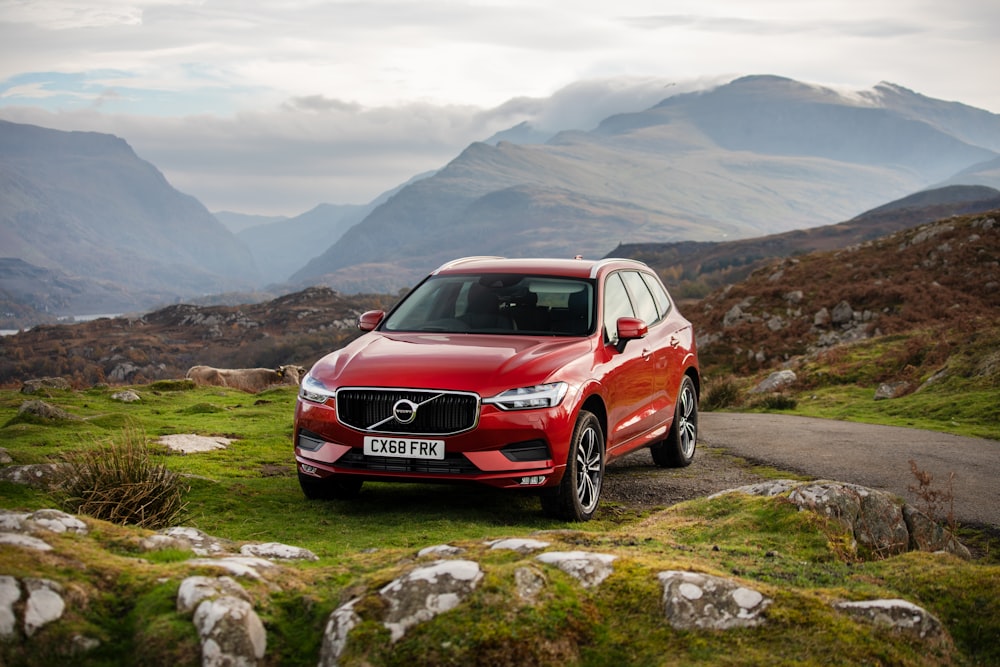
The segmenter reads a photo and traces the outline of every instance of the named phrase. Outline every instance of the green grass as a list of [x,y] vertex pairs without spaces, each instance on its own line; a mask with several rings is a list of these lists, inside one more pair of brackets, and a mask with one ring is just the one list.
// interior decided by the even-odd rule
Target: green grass
[[[187,479],[186,512],[177,522],[235,542],[274,541],[309,548],[320,560],[285,565],[276,583],[242,580],[267,628],[269,664],[316,665],[323,628],[330,611],[354,596],[367,615],[342,664],[777,665],[932,664],[985,665],[1000,662],[996,639],[1000,634],[1000,570],[992,544],[978,544],[993,556],[970,564],[944,555],[914,554],[873,562],[861,561],[837,526],[780,500],[730,495],[687,502],[651,515],[608,504],[588,524],[566,524],[543,517],[535,497],[474,487],[418,484],[369,484],[356,501],[306,501],[298,487],[290,444],[295,388],[276,389],[256,396],[225,389],[149,385],[135,387],[143,401],[127,405],[109,399],[114,389],[54,392],[44,399],[80,418],[72,421],[47,421],[16,416],[24,395],[0,391],[0,443],[18,464],[55,462],[69,453],[119,440],[128,429],[143,431],[150,442],[167,433],[221,435],[235,440],[226,450],[184,456],[152,445],[152,458]],[[200,651],[192,623],[173,609],[178,584],[195,572],[178,549],[149,553],[139,548],[144,530],[93,521],[90,536],[60,535],[49,538],[56,551],[41,558],[16,547],[0,546],[4,574],[60,580],[71,592],[65,618],[43,630],[35,643],[0,643],[0,661],[7,665],[56,664],[66,659],[60,651],[77,633],[101,639],[101,646],[76,664],[200,664]],[[372,593],[418,562],[418,549],[443,542],[459,546],[485,569],[484,582],[461,607],[411,630],[403,641],[389,645],[386,632],[370,615],[380,605]],[[718,633],[673,630],[663,619],[656,573],[669,569],[688,569],[736,578],[776,599],[764,627]],[[831,600],[902,597],[930,609],[946,623],[955,644],[929,644],[850,621],[830,607]],[[532,536],[551,542],[553,549],[616,553],[615,573],[597,589],[584,589],[565,573],[513,552],[490,552],[484,541],[509,536]],[[54,498],[36,489],[0,482],[3,508],[27,510],[54,506]],[[534,602],[521,601],[513,587],[518,568],[533,568],[547,580],[543,593]],[[843,385],[799,402],[796,411],[861,395]]]
[[[1000,338],[1000,329],[988,328],[977,332],[917,332],[877,337],[836,347],[792,366],[798,380],[780,393],[768,396],[753,395],[748,392],[774,369],[769,369],[750,378],[719,375],[704,367],[706,378],[702,407],[708,409],[783,413],[831,419],[915,428],[972,437],[1000,440]],[[880,384],[899,380],[910,382],[911,391],[900,397],[875,401],[875,394]]]

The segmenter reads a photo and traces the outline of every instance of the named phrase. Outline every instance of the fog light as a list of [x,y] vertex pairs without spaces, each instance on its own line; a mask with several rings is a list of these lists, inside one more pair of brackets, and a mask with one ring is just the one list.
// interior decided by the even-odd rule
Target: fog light
[[309,474],[314,474],[317,472],[317,468],[313,466],[305,464],[301,464],[301,468],[302,472]]
[[520,478],[519,485],[526,486],[539,485],[545,482],[546,478],[544,475],[537,475],[535,476],[528,476]]

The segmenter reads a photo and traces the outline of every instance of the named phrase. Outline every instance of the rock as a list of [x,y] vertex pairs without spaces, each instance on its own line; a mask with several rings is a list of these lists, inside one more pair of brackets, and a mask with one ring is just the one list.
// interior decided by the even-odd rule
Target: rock
[[971,552],[957,538],[954,534],[943,525],[933,520],[923,512],[907,504],[903,509],[904,519],[909,531],[909,549],[932,552],[943,551],[967,560],[971,559]]
[[521,554],[525,554],[548,547],[550,543],[532,539],[518,539],[507,539],[497,540],[489,543],[491,550],[512,550]]
[[769,376],[750,391],[750,393],[768,393],[778,391],[794,383],[797,379],[796,373],[789,369],[773,372]]
[[252,544],[248,544],[241,547],[240,551],[241,555],[261,557],[262,558],[284,560],[303,560],[314,561],[319,560],[318,556],[314,553],[304,548],[287,545],[275,542],[267,542],[269,543]]
[[219,598],[205,600],[196,609],[193,620],[201,639],[203,667],[229,667],[233,666],[252,667],[262,660],[266,651],[266,634],[263,624],[248,600],[236,597],[224,596]]
[[336,667],[339,663],[339,659],[346,645],[350,632],[361,622],[361,618],[354,612],[354,606],[358,601],[355,599],[331,612],[324,630],[318,667]]
[[435,545],[421,549],[418,553],[418,557],[435,556],[455,556],[464,552],[464,549],[450,545],[445,544],[441,545]]
[[21,599],[21,591],[19,583],[14,577],[6,575],[0,575],[0,641],[14,637],[16,632],[16,623],[15,604]]
[[613,571],[612,563],[618,557],[614,555],[577,551],[569,552],[553,552],[543,553],[535,558],[542,563],[554,565],[564,572],[579,580],[585,588],[595,587],[604,581]]
[[171,450],[187,454],[192,453],[200,453],[222,449],[226,449],[234,440],[219,436],[202,436],[191,434],[173,434],[160,437],[157,442],[166,446]]
[[836,603],[834,607],[847,613],[854,618],[885,627],[921,639],[934,639],[942,637],[944,633],[942,625],[936,617],[917,605],[901,599],[882,599],[876,600]]
[[203,667],[254,666],[264,657],[266,650],[266,634],[263,624],[254,610],[250,596],[240,584],[230,577],[191,576],[182,581],[177,593],[176,606],[178,612],[184,614],[193,613],[193,620],[201,641]]
[[0,545],[5,544],[40,551],[51,551],[52,547],[42,540],[31,536],[17,533],[4,532],[0,532]]
[[222,597],[235,597],[251,601],[250,597],[242,586],[232,578],[227,576],[218,577],[198,576],[192,576],[184,579],[179,586],[176,601],[177,612],[184,614],[192,614],[204,600]]
[[899,381],[888,383],[881,383],[874,393],[874,401],[897,398],[910,392],[911,386],[910,382],[905,381]]
[[13,459],[6,448],[0,447],[0,465],[7,465],[13,462]]
[[824,307],[815,313],[813,321],[813,327],[825,327],[829,325],[830,321],[830,312]]
[[901,507],[890,494],[851,484],[835,482],[816,482],[798,486],[790,492],[789,499],[801,509],[809,509],[839,522],[859,542],[880,556],[894,555],[908,551],[909,535]]
[[133,390],[126,390],[112,394],[110,398],[117,401],[128,403],[140,401],[141,397]]
[[383,623],[390,632],[391,641],[398,641],[410,627],[430,619],[438,614],[454,608],[473,592],[484,576],[477,562],[465,560],[444,560],[412,571],[382,588],[378,593],[387,605]]
[[832,324],[837,325],[843,325],[851,323],[853,319],[854,313],[853,309],[850,304],[845,301],[841,301],[833,308],[830,314]]
[[742,321],[743,317],[743,312],[739,304],[735,304],[724,316],[723,321],[723,327],[728,328]]
[[62,409],[52,405],[44,401],[34,399],[23,402],[18,411],[19,415],[29,415],[48,420],[61,421],[79,420],[80,418],[73,415]]
[[72,387],[67,379],[60,377],[45,377],[43,378],[31,379],[24,382],[21,388],[21,393],[30,395],[38,393],[45,389],[50,389],[67,390]]
[[230,553],[235,545],[230,541],[210,536],[200,530],[189,527],[172,527],[159,531],[158,534],[178,540],[180,544],[186,543],[188,548],[197,555],[202,556]]
[[783,299],[791,304],[798,304],[803,300],[804,294],[802,290],[795,290],[783,294]]
[[762,613],[773,601],[755,590],[745,587],[735,581],[700,573],[681,571],[667,571],[659,573],[658,577],[663,587],[663,604],[666,617],[671,626],[680,630],[704,629],[717,630],[756,626],[765,622]]
[[874,555],[883,557],[911,550],[932,551],[944,551],[966,559],[972,558],[970,552],[947,528],[935,522],[918,510],[901,502],[889,493],[846,483],[827,481],[805,482],[790,480],[775,480],[737,488],[713,494],[710,499],[729,493],[743,493],[760,496],[773,496],[785,494],[799,509],[817,512],[839,523],[856,541],[870,550]]
[[544,588],[547,582],[543,574],[532,567],[520,567],[515,570],[515,582],[518,595],[521,599],[528,601],[533,601]]
[[89,531],[88,525],[76,517],[56,509],[41,509],[28,514],[25,520],[28,529],[40,528],[57,533],[72,533],[82,535],[86,535]]
[[28,486],[40,489],[50,489],[56,482],[61,469],[60,464],[29,464],[18,466],[11,466],[0,468],[0,480]]
[[46,579],[25,579],[24,583],[27,594],[27,599],[24,612],[24,627],[25,633],[29,638],[42,627],[60,618],[65,610],[65,603],[61,595],[62,587],[56,582]]
[[123,362],[116,365],[108,374],[108,380],[121,383],[126,382],[140,370],[138,366],[130,362]]
[[229,556],[218,558],[205,558],[191,559],[185,562],[190,566],[197,567],[209,566],[223,569],[233,576],[243,576],[260,581],[264,578],[260,573],[276,567],[274,563],[262,558],[238,556]]

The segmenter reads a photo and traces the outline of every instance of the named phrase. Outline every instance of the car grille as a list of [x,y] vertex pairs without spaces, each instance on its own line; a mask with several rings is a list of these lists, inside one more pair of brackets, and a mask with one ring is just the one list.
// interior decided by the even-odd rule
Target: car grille
[[465,456],[455,453],[446,455],[446,459],[438,460],[370,456],[364,455],[360,449],[353,449],[336,461],[335,465],[344,468],[377,472],[420,473],[418,474],[470,474],[481,472]]
[[[336,401],[338,420],[343,424],[361,431],[392,434],[429,435],[450,435],[470,430],[477,425],[479,413],[479,397],[471,393],[420,390],[343,388],[337,392]],[[401,400],[417,406],[415,418],[409,423],[403,423],[394,417],[394,409]]]

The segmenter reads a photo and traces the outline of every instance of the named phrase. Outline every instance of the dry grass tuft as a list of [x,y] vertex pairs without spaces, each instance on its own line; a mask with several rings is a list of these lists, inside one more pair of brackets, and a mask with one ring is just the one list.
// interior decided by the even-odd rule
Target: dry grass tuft
[[120,442],[110,442],[94,448],[73,452],[67,455],[58,484],[60,500],[68,511],[123,525],[129,524],[151,529],[168,527],[184,509],[183,495],[187,490],[179,475],[152,461],[144,433],[136,427],[125,427]]

